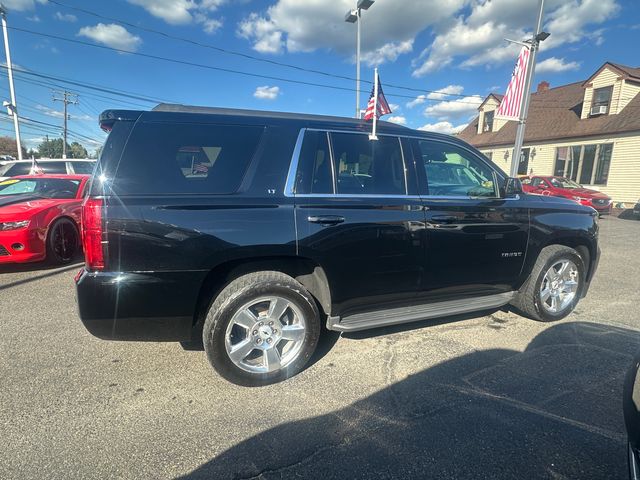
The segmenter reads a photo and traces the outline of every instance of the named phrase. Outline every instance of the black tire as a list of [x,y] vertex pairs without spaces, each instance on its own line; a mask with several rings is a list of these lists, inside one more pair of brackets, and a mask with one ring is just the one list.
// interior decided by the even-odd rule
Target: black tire
[[46,242],[46,261],[53,265],[64,265],[69,263],[75,258],[78,253],[80,243],[78,230],[76,225],[72,220],[65,218],[61,218],[53,223],[49,229]]
[[[533,268],[530,276],[511,303],[520,313],[529,318],[537,321],[548,322],[560,320],[568,315],[573,311],[582,295],[586,272],[584,261],[577,251],[569,247],[558,245],[551,245],[542,250]],[[557,313],[553,313],[543,307],[540,292],[541,285],[547,271],[561,260],[569,260],[574,263],[578,271],[578,284],[575,296],[569,305]]]
[[[307,363],[315,351],[320,333],[320,315],[314,299],[302,285],[290,276],[277,271],[263,271],[244,275],[230,282],[220,293],[210,307],[203,326],[203,343],[209,362],[222,377],[235,384],[252,387],[272,384],[286,379],[300,372]],[[300,349],[294,359],[284,367],[272,372],[252,372],[241,368],[232,361],[227,352],[225,341],[227,330],[232,319],[241,308],[251,302],[269,296],[276,296],[284,299],[295,306],[304,318],[305,330]],[[256,346],[254,353],[261,353]],[[247,329],[247,335],[253,329]]]

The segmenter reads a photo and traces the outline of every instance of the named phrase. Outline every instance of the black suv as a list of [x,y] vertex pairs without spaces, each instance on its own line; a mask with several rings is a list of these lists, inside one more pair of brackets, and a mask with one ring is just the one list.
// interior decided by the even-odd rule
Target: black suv
[[242,385],[261,385],[281,380],[300,372],[315,350],[323,322],[329,330],[348,332],[450,315],[495,309],[509,304],[528,317],[546,322],[566,317],[586,293],[599,261],[597,212],[565,199],[522,194],[518,181],[509,178],[474,148],[455,138],[380,122],[378,140],[369,140],[370,123],[346,118],[166,105],[160,105],[152,111],[104,111],[101,126],[110,131],[83,207],[83,240],[87,264],[76,278],[80,316],[89,332],[104,339],[190,342],[202,338],[207,356],[215,369],[228,380]]

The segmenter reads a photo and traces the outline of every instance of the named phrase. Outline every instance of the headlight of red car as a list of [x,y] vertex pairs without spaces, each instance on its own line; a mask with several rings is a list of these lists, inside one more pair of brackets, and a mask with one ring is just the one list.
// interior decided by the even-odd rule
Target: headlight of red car
[[9,222],[4,222],[0,223],[0,231],[4,231],[15,230],[28,227],[30,223],[30,220],[25,220],[21,221]]

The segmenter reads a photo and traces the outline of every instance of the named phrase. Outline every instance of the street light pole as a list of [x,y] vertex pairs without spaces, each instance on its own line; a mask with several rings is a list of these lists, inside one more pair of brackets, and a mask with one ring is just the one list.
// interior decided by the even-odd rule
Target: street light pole
[[361,24],[362,10],[368,10],[376,0],[358,0],[357,2],[356,9],[348,11],[345,17],[345,21],[349,23],[357,23],[356,42],[356,110],[355,117],[360,119],[360,63],[361,41]]
[[361,39],[361,9],[357,8],[356,13],[357,11],[357,29],[356,62],[356,103],[355,118],[360,118],[360,61]]
[[13,118],[16,141],[17,146],[18,160],[23,160],[19,124],[19,120],[13,78],[13,72],[7,28],[6,13],[6,8],[0,3],[0,14],[2,25],[5,48],[6,55],[7,71],[9,81],[10,99],[10,104],[3,104],[7,107]]
[[510,171],[510,177],[517,177],[518,171],[524,139],[526,124],[530,102],[531,89],[535,68],[536,55],[539,48],[540,42],[545,40],[550,35],[542,30],[544,4],[545,0],[540,0],[540,6],[536,29],[530,42],[530,52],[525,80],[522,104],[522,109],[517,129]]

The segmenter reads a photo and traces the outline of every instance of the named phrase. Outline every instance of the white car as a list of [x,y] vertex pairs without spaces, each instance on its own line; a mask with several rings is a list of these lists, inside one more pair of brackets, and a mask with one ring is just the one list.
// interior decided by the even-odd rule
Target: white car
[[[38,168],[38,173],[55,174],[92,174],[96,161],[92,159],[38,159],[36,164]],[[0,160],[0,181],[12,177],[20,175],[27,175],[37,173],[32,170],[34,165],[33,160]]]

